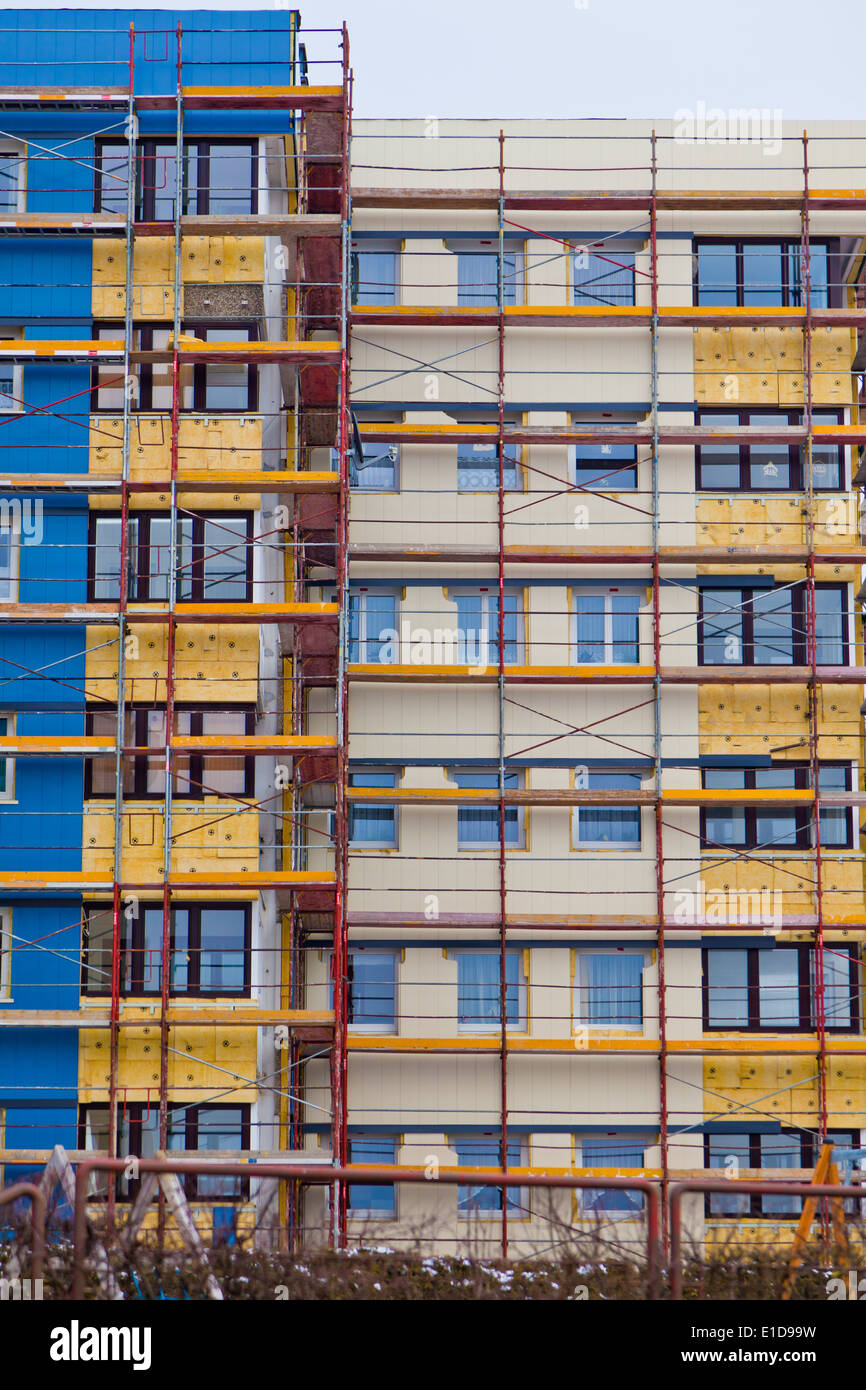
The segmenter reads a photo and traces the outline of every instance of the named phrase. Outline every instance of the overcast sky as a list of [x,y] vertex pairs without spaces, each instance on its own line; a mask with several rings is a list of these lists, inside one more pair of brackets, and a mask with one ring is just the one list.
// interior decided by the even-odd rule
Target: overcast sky
[[[314,29],[348,22],[355,73],[355,116],[524,117],[672,117],[679,109],[759,107],[781,112],[782,119],[864,119],[863,83],[859,60],[863,38],[861,0],[652,0],[415,0],[309,0],[300,6],[304,24]],[[180,6],[184,9],[274,9],[288,6],[213,0],[208,4]],[[95,4],[67,8],[136,9],[136,5]]]

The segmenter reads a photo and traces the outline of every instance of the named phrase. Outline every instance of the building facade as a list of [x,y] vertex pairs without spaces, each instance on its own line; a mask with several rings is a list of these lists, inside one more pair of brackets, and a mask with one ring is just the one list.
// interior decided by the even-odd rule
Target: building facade
[[[0,848],[0,1149],[6,1180],[41,1168],[50,1152],[208,1155],[542,1174],[649,1177],[666,1187],[682,1173],[811,1173],[824,1140],[857,1149],[866,1124],[860,947],[866,927],[862,847],[861,420],[864,128],[838,125],[702,131],[673,121],[351,121],[347,35],[306,35],[295,11],[215,13],[6,12],[0,195],[4,468]],[[250,1177],[189,1179],[187,1191],[203,1230],[294,1242],[362,1236],[531,1254],[588,1229],[638,1239],[642,1199],[598,1187],[557,1197],[468,1175],[458,1186],[254,1182]],[[780,1199],[725,1195],[691,1201],[697,1235],[765,1241],[793,1217]],[[97,1190],[113,1209],[136,1192],[127,1180]]]

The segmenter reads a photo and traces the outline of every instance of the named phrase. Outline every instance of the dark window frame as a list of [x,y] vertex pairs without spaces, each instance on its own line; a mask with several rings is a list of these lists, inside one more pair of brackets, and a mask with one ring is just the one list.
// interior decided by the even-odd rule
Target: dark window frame
[[[244,912],[244,983],[240,989],[201,989],[201,918],[203,912],[219,906],[213,902],[179,902],[172,904],[170,944],[170,958],[176,953],[175,912],[180,909],[188,913],[188,986],[182,989],[175,988],[169,979],[169,997],[174,999],[195,998],[250,998],[252,990],[251,970],[252,938],[252,904],[248,902],[231,902],[231,909]],[[129,989],[124,987],[125,972],[121,958],[120,980],[120,996],[126,998],[152,998],[161,996],[161,985],[149,989],[144,981],[145,967],[145,950],[144,909],[162,906],[156,903],[140,902],[138,914],[129,921],[121,914],[121,957],[131,952],[133,956],[133,983]],[[88,965],[90,917],[104,916],[112,910],[109,904],[84,902],[83,907],[81,993],[90,997],[111,996],[112,990],[110,979],[103,985],[91,983]]]
[[[790,591],[792,598],[791,608],[792,660],[772,664],[779,667],[808,665],[807,619],[806,602],[808,581],[801,581],[794,584],[757,586],[745,583],[730,587],[731,594],[742,593],[742,605],[732,605],[740,612],[742,623],[741,660],[722,663],[732,668],[764,665],[754,661],[754,598],[776,591]],[[847,583],[819,583],[814,586],[820,592],[839,591],[842,597],[840,609],[842,622],[841,645],[845,659],[841,665],[847,666],[852,664],[851,616],[846,601]],[[704,591],[714,587],[712,583],[699,585],[698,602],[697,644],[699,666],[716,666],[720,663],[705,660],[705,632]],[[728,588],[720,583],[719,588]]]
[[[210,180],[211,148],[215,145],[231,145],[250,149],[250,215],[258,213],[258,140],[253,137],[190,138],[184,141],[184,158],[185,174],[189,168],[189,154],[194,151],[196,163],[196,182],[194,190],[186,189],[182,214],[203,215],[210,213],[211,193]],[[174,143],[170,137],[149,137],[138,140],[135,159],[136,186],[135,215],[137,221],[156,222],[157,182],[155,162],[157,146]],[[94,155],[94,212],[102,211],[103,181],[102,171],[104,153],[110,150],[127,151],[127,141],[112,139],[97,139]],[[162,223],[174,219],[159,219]],[[191,206],[194,192],[195,207]]]
[[[179,602],[207,602],[205,556],[205,522],[220,524],[229,519],[233,527],[244,521],[246,525],[246,583],[244,597],[230,600],[220,599],[220,603],[249,603],[253,601],[253,512],[207,512],[182,518],[193,521],[192,560],[187,572],[190,582],[190,594]],[[161,601],[150,597],[150,524],[152,520],[165,520],[169,513],[141,511],[132,515],[136,525],[135,563],[133,567],[131,550],[128,558],[129,600],[133,602]],[[88,542],[88,601],[95,601],[97,542],[98,521],[103,520],[120,521],[120,512],[90,512]]]
[[[747,1209],[742,1213],[713,1210],[713,1201],[726,1198],[728,1194],[716,1194],[706,1193],[704,1200],[705,1216],[722,1221],[735,1222],[751,1217],[760,1217],[777,1222],[788,1221],[796,1222],[799,1218],[799,1208],[795,1213],[785,1214],[764,1210],[763,1203],[765,1199],[762,1194],[753,1194],[745,1198]],[[713,1176],[722,1170],[710,1168],[710,1139],[728,1137],[732,1140],[747,1136],[749,1141],[749,1168],[764,1169],[772,1176],[772,1170],[762,1163],[761,1142],[761,1133],[744,1133],[727,1136],[705,1133],[703,1137],[704,1163],[708,1176]],[[816,1136],[805,1131],[792,1128],[781,1130],[780,1137],[800,1140],[802,1162],[794,1166],[814,1170],[820,1154],[820,1144]],[[850,1131],[829,1130],[827,1138],[839,1142],[842,1147],[858,1147],[858,1141]],[[855,1215],[859,1207],[859,1198],[844,1202],[845,1215]],[[731,1196],[736,1196],[736,1182],[731,1181]]]
[[[701,985],[702,1001],[702,1025],[704,1033],[779,1033],[794,1034],[816,1032],[816,1024],[812,1009],[811,960],[815,949],[812,944],[785,943],[773,948],[733,947],[728,949],[745,950],[747,954],[746,998],[748,1015],[748,1024],[719,1024],[710,1022],[709,957],[714,950],[724,948],[703,948]],[[796,951],[798,958],[798,1001],[800,1018],[798,1024],[762,1023],[760,1015],[760,989],[759,958],[766,950],[781,950]],[[851,1024],[834,1025],[826,1023],[826,1032],[838,1035],[854,1035],[860,1032],[860,963],[855,942],[825,942],[825,950],[840,950],[849,956],[849,979],[851,1014]]]
[[[738,447],[740,479],[736,492],[757,495],[776,495],[783,496],[803,491],[806,487],[802,445],[788,445],[789,486],[782,488],[762,488],[753,486],[751,480],[751,444],[744,442],[731,447]],[[749,425],[749,416],[778,414],[780,427],[802,424],[803,408],[780,409],[753,405],[729,409],[722,406],[696,410],[695,424],[701,425],[704,416],[729,415],[731,422],[743,426]],[[839,481],[838,487],[814,483],[814,490],[829,494],[846,492],[845,445],[838,444],[822,446],[836,451]],[[727,494],[731,489],[729,485],[704,484],[702,480],[703,447],[699,443],[695,448],[695,491]],[[843,410],[821,406],[819,411],[822,423],[826,416],[833,415],[836,423],[842,423]]]
[[[730,809],[744,812],[745,837],[742,844],[728,843],[718,844],[707,837],[707,818],[712,808],[705,806],[700,807],[700,843],[702,849],[717,850],[759,849],[765,845],[757,837],[757,821],[759,816],[768,814],[775,808],[748,803],[748,792],[756,789],[756,773],[767,769],[742,769],[745,781],[742,803],[730,803]],[[783,852],[787,850],[794,852],[813,849],[811,828],[812,814],[809,807],[792,807],[791,810],[796,819],[796,843],[769,847]],[[795,789],[808,790],[811,786],[811,768],[809,764],[786,762],[775,767],[795,771]],[[853,807],[844,807],[846,830],[845,842],[826,847],[834,851],[854,848]],[[826,768],[842,768],[845,773],[846,790],[852,790],[852,768],[851,763],[824,761],[819,764],[819,773]],[[706,787],[706,768],[701,773],[702,786]]]
[[[244,755],[244,791],[236,793],[211,792],[202,787],[206,752],[187,754],[189,790],[172,792],[174,799],[203,801],[206,797],[253,798],[255,789],[255,758],[253,754]],[[164,767],[164,757],[157,752],[124,755],[124,796],[136,800],[163,801],[164,791],[148,792],[147,787],[148,765],[152,759]],[[165,705],[126,705],[126,716],[134,721],[135,747],[147,748],[147,714],[165,711]],[[202,735],[204,715],[210,710],[180,701],[174,708],[176,713],[190,713],[190,737]],[[93,757],[85,760],[84,795],[86,800],[114,800],[114,790],[103,793],[93,791]],[[213,706],[222,712],[237,712],[245,714],[245,734],[255,734],[256,710],[247,704]],[[113,718],[113,712],[104,706],[92,706],[85,711],[85,724],[88,735],[93,732],[93,716],[106,713]],[[126,771],[131,764],[133,774],[131,784],[127,783]]]
[[[242,1102],[232,1104],[204,1102],[189,1104],[169,1101],[169,1118],[175,1109],[185,1116],[185,1149],[199,1150],[199,1113],[241,1111],[241,1151],[250,1151],[251,1104]],[[182,1179],[187,1200],[216,1205],[249,1201],[249,1179],[239,1177],[223,1179],[234,1183],[236,1191],[232,1194],[201,1193],[198,1186],[202,1178],[208,1181],[208,1175],[186,1174]],[[129,1151],[121,1157],[141,1157],[143,1119],[157,1108],[149,1101],[124,1101],[122,1108],[129,1120]],[[89,1103],[78,1106],[78,1145],[81,1150],[85,1149],[87,1137],[87,1120],[92,1111],[109,1115],[109,1106],[101,1103]],[[124,1179],[122,1174],[117,1174],[117,1198],[123,1202],[134,1200],[140,1189],[141,1179]],[[214,1159],[219,1155],[217,1150],[203,1150],[203,1159]],[[88,1201],[105,1201],[104,1194],[90,1194]],[[118,1117],[122,1111],[118,1106]]]
[[[242,408],[225,408],[207,404],[207,373],[209,365],[220,364],[192,363],[192,404],[184,407],[182,390],[179,408],[182,416],[199,415],[232,417],[257,413],[259,408],[258,366],[251,361],[247,367],[247,405]],[[137,364],[138,392],[131,402],[132,414],[154,414],[170,416],[170,409],[153,407],[153,363],[141,362]],[[258,322],[224,319],[209,319],[205,321],[184,322],[181,327],[182,335],[206,338],[205,329],[245,329],[251,344],[260,341]],[[91,368],[90,413],[102,416],[118,416],[120,407],[102,407],[99,401],[100,371],[110,371],[113,384],[103,389],[117,389],[115,378],[119,373],[94,361]],[[153,336],[155,331],[171,332],[171,321],[166,319],[136,321],[133,326],[133,334],[138,336],[137,351],[153,351]],[[95,341],[101,329],[118,333],[121,320],[94,320],[92,332]]]
[[[769,234],[763,235],[731,237],[707,235],[693,237],[693,302],[695,306],[701,305],[699,277],[699,253],[703,246],[734,246],[736,250],[737,288],[737,307],[744,307],[744,260],[743,249],[748,246],[774,244],[778,243],[782,248],[782,289],[783,307],[802,307],[791,303],[791,285],[789,279],[790,250],[801,247],[801,238]],[[844,308],[842,300],[840,238],[820,237],[810,239],[811,248],[819,247],[826,248],[827,270],[828,308]]]

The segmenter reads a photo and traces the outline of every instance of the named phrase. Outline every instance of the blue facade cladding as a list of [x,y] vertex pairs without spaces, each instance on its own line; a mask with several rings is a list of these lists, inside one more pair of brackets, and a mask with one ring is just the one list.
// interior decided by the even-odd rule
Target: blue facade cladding
[[[176,24],[183,24],[183,86],[285,86],[297,81],[293,11],[7,10],[0,12],[0,94],[13,89],[115,92],[115,98],[98,105],[4,99],[3,131],[26,145],[25,213],[81,214],[84,223],[93,208],[97,140],[126,138],[131,23],[136,95],[176,94]],[[83,227],[73,235],[21,235],[8,224],[0,239],[0,336],[40,340],[90,340],[92,336],[92,238]],[[55,1144],[77,1147],[78,1029],[66,1027],[18,1027],[0,1025],[0,1149],[50,1150]],[[66,623],[22,625],[0,621],[0,717],[9,733],[25,736],[85,733],[85,626]],[[76,1010],[80,1000],[82,894],[80,892],[0,893],[7,967],[0,973],[0,1024],[4,1011]],[[0,479],[22,474],[85,475],[89,467],[91,366],[26,360],[13,377],[21,411],[0,415]],[[0,870],[81,871],[85,767],[80,759],[47,756],[15,759],[0,799]],[[87,599],[88,495],[5,496],[0,481],[0,507],[23,507],[16,596],[19,603],[76,603]],[[189,111],[184,118],[186,135],[284,133],[293,123],[291,112]],[[175,136],[174,110],[142,110],[138,128],[142,135]],[[338,63],[309,74],[315,84],[340,84]],[[6,1164],[0,1180],[25,1176],[29,1167]]]
[[[180,21],[184,37],[185,86],[268,85],[289,85],[292,79],[290,26],[292,11],[285,9],[259,11],[155,10],[9,10],[0,11],[0,32],[4,41],[0,69],[3,85],[83,87],[105,90],[129,85],[130,23],[136,31],[134,54],[137,92],[144,94],[174,93],[176,85],[175,30]],[[311,80],[338,82],[336,75]]]

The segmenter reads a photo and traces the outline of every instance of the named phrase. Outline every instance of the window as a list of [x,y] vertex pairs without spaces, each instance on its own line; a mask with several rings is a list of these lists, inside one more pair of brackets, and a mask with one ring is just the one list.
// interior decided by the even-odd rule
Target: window
[[[395,805],[367,804],[356,802],[349,805],[348,829],[349,841],[352,845],[378,849],[397,848],[397,813]],[[349,772],[349,786],[359,788],[395,788],[397,780],[395,772]]]
[[[499,1139],[494,1136],[449,1136],[449,1146],[457,1152],[459,1167],[483,1167],[500,1169],[502,1156]],[[494,1217],[501,1214],[503,1207],[503,1189],[492,1186],[467,1185],[458,1185],[458,1216],[463,1218]],[[530,1216],[528,1189],[510,1187],[505,1190],[505,1200],[509,1216]],[[525,1146],[520,1139],[508,1139],[506,1151],[506,1160],[509,1169],[522,1166],[525,1156]]]
[[[457,305],[480,307],[496,307],[499,303],[499,255],[496,240],[485,239],[477,242],[447,242],[448,250],[457,253]],[[521,244],[509,241],[504,252],[502,269],[504,305],[514,305],[522,299],[521,289],[524,271],[524,256]]]
[[[396,1215],[396,1194],[394,1185],[352,1184],[348,1190],[348,1215],[355,1219],[362,1218],[393,1219]],[[377,1135],[353,1134],[349,1137],[349,1163],[362,1165],[389,1166],[396,1164],[397,1140],[394,1135]]]
[[[500,954],[498,950],[473,951],[460,949],[452,952],[458,963],[458,1027],[461,1032],[481,1032],[499,1028],[501,1024]],[[505,1010],[507,1026],[518,1029],[525,1029],[527,1020],[526,999],[526,974],[524,969],[523,952],[516,950],[507,950],[505,954]]]
[[590,307],[596,305],[633,305],[635,301],[635,251],[620,249],[619,243],[614,239],[609,247],[601,243],[592,249],[585,247],[578,248],[572,255],[573,299],[575,305]]
[[25,162],[22,156],[22,151],[8,147],[0,147],[0,212],[11,213],[24,211],[24,180]]
[[[11,801],[14,796],[14,776],[15,764],[14,759],[7,757],[0,757],[0,801]],[[12,713],[0,714],[0,736],[11,736],[15,734],[16,715]]]
[[400,454],[400,444],[370,443],[362,442],[362,459],[358,459],[355,453],[351,454],[349,463],[350,485],[360,491],[395,491],[399,488],[398,473]]
[[[809,945],[766,948],[707,949],[703,950],[704,1028],[743,1031],[813,1031],[817,1028],[816,971],[815,949]],[[825,1020],[827,1031],[850,1032],[859,1027],[859,964],[856,945],[841,943],[825,943],[823,958]]]
[[[700,587],[698,638],[700,665],[809,665],[808,634],[808,585],[801,582],[777,588]],[[847,591],[844,585],[815,585],[816,633],[816,658],[818,666],[841,666],[849,664]]]
[[0,1002],[9,1002],[12,997],[11,990],[13,937],[12,928],[12,910],[8,907],[1,907],[0,912]]
[[[254,791],[254,755],[195,751],[175,753],[172,757],[173,795],[185,798],[200,798],[204,796],[251,797]],[[153,753],[125,753],[123,760],[123,793],[130,798],[162,798],[165,793],[165,709],[128,707],[125,714],[124,745],[126,749],[154,749]],[[212,735],[252,735],[255,731],[255,712],[248,708],[175,709],[174,737]],[[87,760],[85,767],[85,795],[89,798],[115,798],[115,760],[113,756],[98,756]],[[86,724],[88,734],[103,735],[110,744],[116,741],[117,724],[116,713],[102,710],[87,711]]]
[[[734,1171],[733,1159],[737,1168],[770,1169],[814,1169],[820,1154],[820,1144],[816,1135],[796,1130],[789,1130],[774,1134],[757,1134],[745,1132],[734,1134],[709,1134],[704,1136],[704,1164],[707,1169]],[[731,1181],[732,1193],[708,1193],[704,1201],[707,1216],[736,1216],[799,1217],[802,1206],[801,1199],[772,1194],[736,1195],[736,1182]],[[839,1147],[859,1147],[859,1133],[829,1131],[826,1139]],[[859,1199],[845,1202],[845,1213],[853,1214]]]
[[577,1023],[596,1027],[639,1030],[643,1030],[643,973],[646,962],[646,953],[622,950],[582,951],[577,952],[575,974],[575,1019]]
[[348,957],[348,1021],[352,1027],[374,1033],[392,1033],[396,1031],[396,984],[397,956],[394,951],[371,950],[359,947],[350,949]]
[[[753,443],[733,444],[709,443],[696,447],[697,488],[705,490],[756,492],[773,491],[802,491],[808,483],[804,448],[798,445]],[[745,409],[733,412],[698,412],[695,423],[709,427],[729,428],[737,425],[773,430],[804,424],[803,411],[776,411]],[[839,491],[845,484],[843,445],[812,440],[814,486],[816,490]],[[813,421],[817,424],[841,423],[841,411],[814,410]],[[799,514],[792,519],[791,539],[801,524]]]
[[[572,466],[575,484],[579,487],[608,492],[631,491],[637,489],[637,451],[635,445],[602,441],[597,443],[577,443],[571,451]],[[585,421],[574,421],[581,429],[592,430],[597,422]],[[609,426],[611,421],[601,422]]]
[[[258,370],[255,365],[242,361],[221,363],[196,363],[193,368],[192,409],[209,413],[232,412],[255,412],[258,408]],[[256,340],[257,332],[254,325],[239,327],[226,324],[191,325],[184,326],[184,332],[209,343],[230,343],[245,344]]]
[[633,590],[616,588],[604,589],[573,590],[575,619],[575,660],[577,664],[619,665],[624,664],[636,664],[639,660],[639,613],[643,593]]
[[[499,594],[496,590],[478,589],[453,592],[458,617],[457,664],[473,666],[499,665]],[[503,598],[504,632],[504,661],[505,665],[520,664],[524,659],[524,593],[520,590],[505,590]]]
[[[497,444],[477,443],[458,444],[458,491],[466,492],[487,491],[498,491],[500,466]],[[520,466],[521,447],[516,444],[504,444],[503,449],[503,489],[508,490],[518,490],[522,487]]]
[[[584,1169],[642,1169],[645,1165],[646,1139],[633,1139],[622,1135],[611,1134],[578,1138],[578,1166]],[[644,1201],[641,1192],[600,1188],[581,1190],[580,1205],[582,1214],[608,1214],[625,1216],[633,1212],[642,1213]]]
[[[193,411],[217,415],[224,413],[252,413],[258,410],[258,366],[242,360],[233,362],[197,362],[182,373],[180,407],[183,412]],[[171,412],[173,398],[171,361],[142,362],[135,366],[133,409],[139,412]],[[91,405],[93,412],[121,413],[123,409],[123,386],[116,364],[93,365],[91,380]],[[246,343],[258,340],[256,324],[216,323],[211,320],[207,324],[183,323],[181,335],[212,343]],[[171,328],[163,324],[140,323],[133,328],[133,348],[139,352],[165,353],[169,351]],[[93,340],[117,340],[122,334],[120,324],[103,324],[93,326]],[[168,425],[166,421],[166,446],[168,442]]]
[[[250,1150],[250,1105],[214,1104],[175,1104],[168,1108],[168,1151],[203,1151],[202,1158],[226,1152]],[[118,1155],[152,1159],[159,1148],[159,1107],[149,1102],[125,1102],[118,1110]],[[191,1174],[182,1178],[188,1200],[232,1199],[245,1200],[249,1193],[249,1180],[242,1177]],[[108,1149],[109,1107],[104,1105],[84,1105],[79,1111],[79,1148],[91,1150]],[[118,1177],[118,1194],[124,1200],[134,1198],[140,1188],[140,1179]],[[100,1174],[90,1195],[103,1199],[107,1190],[107,1177]]]
[[[248,514],[227,512],[209,516],[180,515],[176,520],[177,598],[179,602],[251,602],[253,590],[252,517]],[[128,600],[167,602],[171,532],[170,517],[159,513],[144,513],[128,518]],[[120,595],[120,566],[121,518],[101,513],[90,517],[90,566],[89,587],[91,600],[118,602]]]
[[[170,996],[249,997],[251,988],[251,908],[249,904],[215,905],[196,903],[171,907],[171,964],[169,988]],[[162,987],[163,912],[161,904],[139,904],[135,917],[122,912],[120,923],[120,987],[122,995],[160,995]],[[111,906],[85,906],[83,988],[88,995],[111,994],[113,915]]]
[[399,661],[397,618],[398,600],[395,594],[364,590],[349,595],[349,662],[364,664],[389,664]]
[[[471,430],[473,426],[484,426],[487,437],[481,440],[460,442],[457,446],[457,484],[459,492],[498,492],[500,469],[499,442],[496,434],[499,418],[495,409],[457,410],[451,413],[454,422]],[[520,491],[524,485],[522,468],[523,448],[520,444],[508,443],[503,445],[503,488],[507,491]],[[503,422],[506,427],[519,427],[525,419],[521,413],[511,411],[504,414]]]
[[397,303],[397,278],[398,258],[401,247],[399,242],[368,240],[352,242],[351,265],[352,304],[371,305],[392,305]]
[[[789,846],[805,849],[812,848],[813,811],[807,806],[785,808],[784,804],[783,805],[708,806],[701,809],[701,841],[704,848],[723,848],[732,847],[780,849]],[[762,790],[783,789],[794,790],[810,788],[810,766],[789,764],[768,768],[746,769],[703,769],[703,786],[708,789],[744,789],[747,795],[749,789]],[[852,846],[852,809],[843,806],[820,808],[820,834],[823,848],[848,848]],[[852,771],[849,765],[821,765],[818,771],[819,789],[823,792],[851,790]]]
[[[725,306],[804,307],[805,293],[801,272],[801,249],[799,240],[734,241],[702,240],[696,243],[695,299],[698,305]],[[831,244],[812,241],[810,245],[811,289],[811,304],[814,309],[831,307],[831,300],[836,301],[840,275],[834,265],[837,258],[831,250]]]
[[[500,818],[498,805],[475,807],[469,805],[458,807],[458,849],[490,849],[498,847],[500,839]],[[459,789],[499,789],[499,774],[497,770],[455,769],[451,775]],[[525,846],[525,823],[523,807],[505,807],[505,845],[518,848]],[[522,773],[506,771],[505,776],[505,789],[517,789],[522,783]]]
[[[23,412],[25,405],[23,398],[23,373],[21,365],[10,360],[0,360],[0,414],[9,415]],[[24,337],[24,328],[4,325],[0,327],[0,348],[11,351],[9,344],[20,342]]]
[[[221,139],[184,142],[181,193],[183,214],[204,214],[243,215],[258,212],[258,141],[230,141]],[[174,220],[177,195],[177,150],[175,140],[150,140],[139,141],[135,154],[136,194],[136,218],[146,222]],[[127,207],[128,169],[128,147],[126,142],[105,141],[97,143],[94,210],[125,216]]]
[[[575,806],[573,814],[573,833],[575,848],[616,848],[638,849],[641,841],[641,812],[639,806],[619,806],[612,804],[600,806]],[[641,773],[623,772],[589,772],[581,771],[576,774],[576,787],[626,792],[641,790]]]

